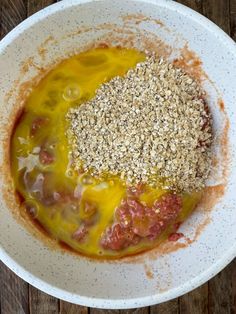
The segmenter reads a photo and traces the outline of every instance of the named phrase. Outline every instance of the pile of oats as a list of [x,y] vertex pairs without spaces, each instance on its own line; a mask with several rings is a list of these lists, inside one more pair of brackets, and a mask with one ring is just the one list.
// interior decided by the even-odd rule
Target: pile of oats
[[67,117],[70,123],[68,136],[71,147],[71,155],[75,168],[89,171],[94,175],[101,175],[105,173],[118,174],[131,185],[141,182],[146,182],[153,185],[163,183],[166,188],[175,189],[182,191],[200,190],[204,185],[210,170],[212,134],[211,123],[211,117],[203,98],[204,92],[196,81],[180,69],[167,62],[152,55],[147,57],[145,61],[138,64],[135,68],[128,71],[124,77],[116,77],[101,86],[93,99],[75,108],[69,110]]

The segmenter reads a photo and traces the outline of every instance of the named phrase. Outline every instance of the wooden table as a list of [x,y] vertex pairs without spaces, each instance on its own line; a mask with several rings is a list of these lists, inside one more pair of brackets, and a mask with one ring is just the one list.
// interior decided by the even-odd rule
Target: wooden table
[[[59,300],[40,291],[25,282],[18,277],[0,262],[0,314],[20,314],[24,313],[39,314],[89,314],[100,314],[104,313],[119,314],[185,314],[203,314],[207,313],[220,314],[232,314],[236,313],[236,259],[219,274],[208,282],[197,289],[181,297],[159,305],[140,309],[128,310],[101,310],[83,307],[75,305]],[[231,35],[234,40],[236,40],[236,0],[181,0],[180,2],[203,14],[220,26],[226,32]],[[40,9],[55,2],[54,0],[0,0],[0,36],[2,37],[23,20]]]

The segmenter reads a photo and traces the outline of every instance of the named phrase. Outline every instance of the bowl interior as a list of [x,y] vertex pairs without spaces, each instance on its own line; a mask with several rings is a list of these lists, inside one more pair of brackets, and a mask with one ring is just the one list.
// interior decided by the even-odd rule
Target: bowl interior
[[[19,26],[4,39],[0,46],[0,56],[1,82],[0,86],[1,140],[1,163],[4,162],[6,139],[9,131],[7,127],[12,121],[12,112],[22,105],[19,95],[23,83],[27,82],[40,72],[40,68],[46,68],[68,55],[90,47],[95,42],[108,42],[115,45],[135,46],[140,49],[156,47],[159,52],[171,60],[186,52],[193,51],[198,55],[202,63],[202,68],[207,75],[203,83],[209,95],[209,104],[214,116],[215,141],[214,150],[219,162],[209,183],[213,188],[208,188],[207,195],[209,201],[223,194],[210,211],[205,207],[199,208],[186,222],[182,228],[184,234],[192,240],[191,244],[182,243],[175,250],[153,251],[133,259],[110,262],[101,262],[65,253],[59,250],[53,250],[36,238],[15,219],[9,209],[9,198],[15,207],[11,186],[8,190],[8,203],[6,199],[6,183],[4,171],[1,171],[0,214],[0,257],[9,267],[26,280],[41,289],[60,298],[85,305],[110,308],[123,308],[143,306],[160,302],[173,298],[190,290],[207,280],[222,268],[236,255],[236,217],[235,213],[236,197],[235,190],[236,174],[235,145],[234,141],[236,129],[236,74],[234,70],[236,61],[236,48],[234,43],[217,27],[196,13],[171,1],[137,0],[126,0],[76,1],[64,1],[48,8],[32,17]],[[229,124],[228,134],[229,150],[228,175],[226,175],[220,148],[220,139]],[[217,102],[220,98],[224,101],[225,113],[221,110]],[[24,92],[30,92],[30,85],[24,84]],[[201,232],[194,241],[194,237],[202,227]]]

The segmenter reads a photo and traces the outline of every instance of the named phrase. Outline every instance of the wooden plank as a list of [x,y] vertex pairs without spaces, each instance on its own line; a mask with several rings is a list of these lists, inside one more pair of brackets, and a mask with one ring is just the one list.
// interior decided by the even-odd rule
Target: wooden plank
[[178,314],[179,312],[179,300],[177,297],[176,299],[160,304],[153,306],[150,307],[150,314]]
[[88,313],[93,314],[118,314],[121,312],[118,310],[106,310],[100,309],[90,308],[90,312]]
[[236,41],[236,0],[230,0],[230,34],[232,38]]
[[24,1],[25,0],[1,0],[1,36],[5,36],[6,34],[23,20],[26,18],[27,14],[26,5]]
[[56,2],[58,1],[54,0],[28,0],[27,8],[27,12],[28,16],[29,16],[42,9],[47,6]]
[[3,4],[4,3],[0,2],[0,41],[2,39],[3,35],[2,20],[2,10]]
[[231,264],[209,282],[209,314],[236,314],[236,259]]
[[30,313],[33,314],[43,314],[47,313],[54,314],[58,314],[59,312],[59,301],[55,298],[47,294],[46,294],[39,290],[31,286],[29,286],[29,303]]
[[190,314],[188,313],[195,314],[199,314],[199,313],[203,314],[207,314],[208,312],[208,283],[205,284],[189,293],[186,294],[180,298],[180,304],[179,302],[180,309],[179,313],[182,314]]
[[28,284],[21,279],[17,276],[11,271],[0,261],[0,279],[1,309],[1,313],[4,314],[29,314],[28,297]]
[[87,314],[89,313],[89,309],[86,307],[84,307],[70,303],[60,300],[60,314]]
[[230,269],[231,273],[231,277],[232,291],[232,304],[233,310],[234,311],[230,312],[236,314],[236,259],[234,259],[234,261],[228,266],[233,268]]
[[176,1],[191,8],[194,10],[195,10],[201,13],[202,11],[202,0],[178,0]]
[[230,9],[230,0],[204,0],[203,3],[203,14],[214,22],[226,32],[226,33],[230,33],[230,13],[229,15]]
[[149,314],[149,307],[144,307],[146,308],[141,308],[126,310],[120,310],[120,312],[118,313],[123,314]]

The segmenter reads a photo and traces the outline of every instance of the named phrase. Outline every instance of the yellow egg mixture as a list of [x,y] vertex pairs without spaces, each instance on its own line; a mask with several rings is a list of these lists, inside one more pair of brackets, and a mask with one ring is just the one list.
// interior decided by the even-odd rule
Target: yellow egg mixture
[[[138,244],[119,251],[106,250],[101,247],[100,240],[101,235],[107,226],[112,223],[115,210],[127,193],[127,187],[118,177],[110,176],[105,179],[93,178],[84,173],[78,174],[70,168],[68,140],[66,134],[68,125],[65,117],[69,108],[76,106],[92,98],[100,84],[105,82],[116,76],[122,76],[139,62],[145,60],[145,54],[133,49],[111,48],[97,48],[72,57],[62,62],[47,74],[33,91],[26,102],[24,111],[13,132],[11,146],[11,156],[12,174],[17,192],[22,196],[23,202],[20,207],[22,211],[27,210],[33,218],[37,220],[49,234],[60,242],[65,243],[76,251],[86,255],[115,258],[133,254],[154,246],[166,237],[171,231],[171,225],[155,242],[142,241]],[[96,222],[91,227],[86,241],[78,241],[73,235],[79,227],[82,219],[89,214],[84,210],[86,201],[95,206],[97,211]],[[182,222],[194,208],[201,197],[201,193],[194,193],[190,195],[182,195],[183,207],[181,213],[176,221]],[[162,195],[167,192],[161,188],[155,189],[148,186],[145,191],[139,198],[140,202],[149,206]],[[45,145],[53,151],[54,159],[53,163],[47,164],[40,162],[39,153],[41,145]],[[32,131],[33,121],[40,121],[44,121],[39,128]],[[59,202],[54,201],[59,198]]]

